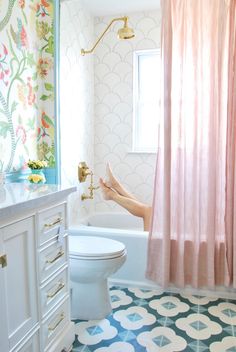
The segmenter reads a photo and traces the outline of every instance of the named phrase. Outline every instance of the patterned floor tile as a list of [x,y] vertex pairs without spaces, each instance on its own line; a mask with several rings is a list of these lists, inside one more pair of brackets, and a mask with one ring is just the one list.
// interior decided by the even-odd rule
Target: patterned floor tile
[[100,321],[95,321],[81,322],[77,323],[75,327],[75,333],[76,333],[78,337],[78,341],[83,344],[89,345],[93,345],[98,343],[102,341],[102,340],[106,340],[114,338],[118,333],[117,329],[115,327],[110,324],[109,320],[105,319],[104,319]]
[[154,296],[159,296],[163,294],[164,292],[164,291],[160,289],[161,290],[150,290],[135,288],[134,289],[133,287],[128,289],[130,293],[131,292],[134,293],[136,297],[145,299],[150,298],[152,298]]
[[111,302],[113,310],[114,309],[124,305],[130,305],[128,304],[132,303],[133,299],[123,291],[122,290],[118,290],[112,289],[114,290],[110,290]]
[[172,352],[176,351],[193,352],[236,352],[236,301],[219,299],[211,297],[184,295],[166,293],[162,291],[149,290],[145,290],[138,288],[124,288],[116,286],[110,290],[113,313],[101,320],[91,321],[75,321],[76,327],[76,338],[73,347],[73,352]]
[[126,310],[122,310],[118,311],[113,314],[113,318],[118,321],[124,329],[131,330],[136,330],[141,328],[146,325],[151,325],[155,323],[156,319],[156,317],[152,314],[148,313],[147,309],[142,307],[132,306],[134,307],[131,307]]
[[236,336],[236,326],[230,325],[226,325],[223,329],[227,334],[232,336]]
[[135,352],[135,351],[134,347],[130,344],[126,342],[115,342],[110,345],[111,346],[106,347],[102,347],[97,349],[96,352],[119,352],[123,351],[128,352]]
[[236,337],[233,337],[229,336],[231,337],[226,337],[222,339],[223,340],[219,342],[215,342],[210,345],[210,352],[223,352],[221,351],[230,352],[236,352]]
[[182,351],[186,348],[187,344],[187,342],[181,337],[176,335],[176,334],[172,329],[164,327],[157,327],[148,332],[144,332],[138,335],[137,338],[138,343],[146,348],[147,352],[155,352],[153,351],[167,352]]
[[208,309],[209,313],[216,317],[217,317],[223,322],[230,325],[236,325],[236,304],[225,302],[226,303],[221,303],[216,306],[213,306]]
[[128,341],[136,339],[136,336],[132,331],[126,330],[118,334],[119,338],[123,341]]
[[190,303],[198,305],[205,305],[209,303],[209,302],[213,302],[217,301],[217,298],[215,297],[206,297],[194,295],[186,294],[181,294],[181,297],[186,298]]
[[209,350],[208,346],[201,341],[199,340],[195,340],[189,344],[188,345],[192,352],[193,351],[202,352],[209,351]]
[[207,311],[207,308],[204,307],[200,305],[195,305],[191,307],[191,310],[197,313],[203,313]]
[[140,306],[145,306],[149,304],[148,301],[147,301],[143,299],[138,299],[134,301],[135,305]]
[[168,317],[163,317],[157,320],[157,324],[160,326],[166,326],[166,327],[170,326],[174,324],[174,321],[172,320]]
[[167,297],[162,297],[159,299],[152,300],[149,304],[150,307],[156,310],[158,314],[163,315],[161,316],[172,317],[177,315],[180,313],[188,311],[191,307],[185,303],[181,302],[179,298],[170,296],[165,296]]
[[200,340],[204,340],[208,339],[213,335],[217,335],[221,333],[222,331],[222,327],[217,323],[211,320],[206,316],[202,314],[191,314],[185,318],[181,318],[176,321],[176,326],[180,329],[184,331],[189,336],[194,339]]

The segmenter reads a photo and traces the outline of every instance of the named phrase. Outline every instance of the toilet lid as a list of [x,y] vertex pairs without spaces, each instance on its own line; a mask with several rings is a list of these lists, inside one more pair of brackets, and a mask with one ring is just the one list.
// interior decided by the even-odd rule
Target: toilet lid
[[125,245],[119,241],[113,240],[107,238],[90,236],[69,236],[69,251],[71,255],[87,258],[94,259],[106,259],[118,257],[125,253]]

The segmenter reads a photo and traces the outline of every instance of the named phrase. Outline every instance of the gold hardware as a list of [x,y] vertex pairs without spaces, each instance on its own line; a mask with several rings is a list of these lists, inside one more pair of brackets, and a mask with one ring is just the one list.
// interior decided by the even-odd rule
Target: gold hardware
[[99,188],[99,186],[94,186],[93,179],[93,173],[89,168],[85,162],[80,162],[78,168],[78,177],[80,182],[85,182],[86,179],[89,174],[91,178],[90,182],[90,186],[88,188],[90,192],[89,191],[89,195],[86,195],[84,192],[81,196],[81,199],[82,201],[86,199],[93,199],[94,193],[93,195],[93,191]]
[[0,264],[2,267],[3,268],[7,266],[7,256],[6,255],[2,255],[1,257],[0,255]]
[[62,250],[60,250],[56,256],[52,259],[51,260],[47,260],[46,263],[52,264],[53,263],[57,260],[64,255],[64,251]]
[[107,27],[100,36],[97,40],[92,48],[92,49],[89,50],[81,49],[81,55],[85,56],[83,55],[87,54],[92,53],[108,30],[115,21],[124,21],[124,27],[118,30],[118,38],[121,39],[130,39],[134,37],[135,35],[133,29],[128,27],[127,23],[128,21],[128,17],[126,16],[123,17],[115,18],[109,23]]
[[100,188],[98,187],[100,186],[94,186],[93,181],[93,174],[91,171],[90,175],[91,177],[90,186],[88,188],[90,192],[89,191],[89,195],[86,195],[84,192],[81,196],[81,199],[82,201],[88,199],[93,199],[94,193],[93,191]]
[[65,314],[63,312],[60,316],[59,321],[54,324],[56,325],[52,326],[49,326],[48,329],[50,332],[53,332],[57,327],[63,320],[65,318]]
[[65,287],[65,283],[59,283],[58,287],[56,288],[54,292],[50,293],[47,294],[47,298],[51,298],[50,299],[52,298]]
[[62,222],[63,220],[63,218],[59,217],[61,218],[57,218],[54,222],[48,224],[44,224],[44,227],[49,228],[50,228],[57,224]]
[[85,162],[80,162],[78,168],[78,177],[80,182],[85,182],[86,179],[88,175],[91,175],[91,170],[90,172],[89,168]]

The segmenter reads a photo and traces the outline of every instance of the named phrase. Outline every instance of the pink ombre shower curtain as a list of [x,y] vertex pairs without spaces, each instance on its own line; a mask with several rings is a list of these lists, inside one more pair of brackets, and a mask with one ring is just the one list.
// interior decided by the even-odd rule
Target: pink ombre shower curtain
[[236,0],[163,0],[162,7],[163,12],[162,45],[163,84],[162,107],[163,112],[159,128],[158,145],[152,222],[149,240],[147,273],[147,277],[166,287],[172,283],[180,288],[189,284],[195,287],[204,287],[213,288],[217,285],[236,286],[236,47]]

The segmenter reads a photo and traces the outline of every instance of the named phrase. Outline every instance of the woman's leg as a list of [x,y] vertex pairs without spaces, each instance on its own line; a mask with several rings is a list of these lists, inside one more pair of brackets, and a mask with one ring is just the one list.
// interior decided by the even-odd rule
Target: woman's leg
[[106,170],[107,180],[106,182],[105,180],[105,185],[110,188],[111,188],[121,195],[127,197],[131,199],[137,200],[135,196],[128,192],[121,183],[117,180],[113,174],[110,166],[108,162],[107,165]]
[[152,211],[151,207],[138,201],[135,199],[124,196],[118,193],[112,189],[108,187],[106,183],[104,183],[102,179],[99,180],[100,186],[105,200],[112,200],[127,210],[132,214],[136,216],[144,218],[143,219],[144,227],[144,231],[148,231],[149,229],[151,215],[151,211]]

